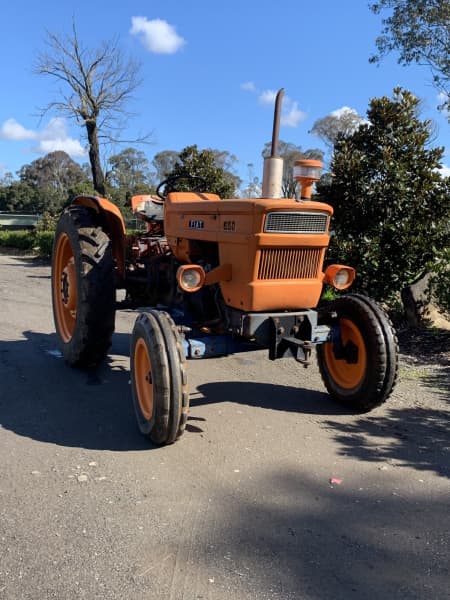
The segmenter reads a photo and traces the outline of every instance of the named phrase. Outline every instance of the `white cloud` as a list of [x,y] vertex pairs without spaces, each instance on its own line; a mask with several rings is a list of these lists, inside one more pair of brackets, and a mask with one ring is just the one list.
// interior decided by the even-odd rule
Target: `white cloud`
[[290,127],[297,127],[300,122],[306,118],[306,113],[302,111],[298,108],[298,103],[292,100],[288,97],[286,97],[284,103],[284,112],[282,109],[282,113],[280,121],[282,125]]
[[262,104],[266,104],[273,105],[275,101],[277,93],[276,91],[268,89],[264,91],[259,94],[259,102]]
[[10,118],[5,121],[0,128],[0,139],[18,141],[31,140],[37,138],[37,133],[31,130],[27,129],[17,122],[14,118]]
[[[297,127],[300,122],[306,118],[306,113],[301,110],[298,105],[298,102],[286,95],[283,99],[282,106],[282,112],[280,121],[282,126],[293,127]],[[274,107],[275,102],[278,91],[267,89],[262,91],[258,90],[256,86],[252,81],[249,81],[240,85],[241,89],[252,92],[258,96],[259,103],[266,106]]]
[[71,138],[57,138],[53,139],[42,139],[37,147],[33,149],[35,152],[45,154],[56,151],[63,151],[73,158],[86,156],[86,150],[81,145],[79,141]]
[[251,81],[247,81],[249,82],[242,83],[240,87],[244,90],[247,91],[256,91],[256,87],[254,83]]
[[36,152],[45,154],[59,150],[65,152],[72,157],[81,157],[86,155],[86,151],[81,145],[79,141],[72,138],[68,135],[65,119],[59,117],[51,119],[42,132],[39,133],[39,143],[37,147],[32,149]]
[[85,156],[86,152],[78,140],[70,137],[67,130],[65,118],[57,117],[49,121],[42,131],[29,130],[24,127],[13,118],[6,120],[0,128],[0,138],[12,141],[29,141],[34,140],[38,144],[28,150],[40,154],[45,154],[59,150],[64,151],[73,158]]
[[350,113],[356,115],[358,114],[356,110],[347,106],[342,107],[335,110],[330,113],[333,116],[338,117],[342,117],[342,116]]
[[450,177],[450,166],[444,165],[443,164],[439,170],[439,171],[443,178],[444,177]]
[[132,25],[130,30],[130,34],[138,36],[141,40],[146,48],[151,52],[159,54],[175,54],[186,42],[182,37],[177,34],[175,27],[161,19],[157,19],[149,20],[145,17],[131,17]]

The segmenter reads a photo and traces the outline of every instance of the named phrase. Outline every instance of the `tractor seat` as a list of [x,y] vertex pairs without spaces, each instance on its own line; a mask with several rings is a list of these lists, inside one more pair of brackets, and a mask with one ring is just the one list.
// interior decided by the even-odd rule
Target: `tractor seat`
[[164,202],[159,197],[148,194],[142,195],[133,196],[131,200],[132,210],[135,216],[149,222],[162,222],[164,219]]

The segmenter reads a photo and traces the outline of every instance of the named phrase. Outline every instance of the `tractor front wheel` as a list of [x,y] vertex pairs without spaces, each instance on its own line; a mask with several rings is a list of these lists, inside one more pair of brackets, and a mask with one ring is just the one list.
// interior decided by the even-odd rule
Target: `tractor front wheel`
[[110,346],[115,322],[115,274],[111,243],[107,234],[97,222],[97,215],[87,208],[82,206],[68,208],[63,212],[56,227],[52,258],[52,300],[55,328],[64,359],[73,366],[89,366],[97,364],[104,359]]
[[388,317],[374,301],[362,295],[350,294],[337,299],[327,309],[327,314],[334,313],[332,323],[331,340],[317,347],[318,366],[325,386],[332,397],[340,403],[358,412],[367,412],[386,401],[395,385],[398,369],[398,344],[394,328]]
[[179,333],[171,317],[163,311],[150,310],[140,314],[136,320],[131,337],[130,363],[132,396],[139,429],[143,435],[159,446],[172,443],[184,432],[188,411],[188,397],[185,353]]

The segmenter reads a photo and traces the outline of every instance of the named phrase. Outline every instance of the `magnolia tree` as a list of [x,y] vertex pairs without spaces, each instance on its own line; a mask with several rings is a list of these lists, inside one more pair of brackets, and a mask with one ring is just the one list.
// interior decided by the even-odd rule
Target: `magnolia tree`
[[444,149],[429,147],[431,134],[429,121],[421,121],[418,114],[419,100],[410,92],[396,88],[392,98],[385,97],[372,99],[367,113],[368,123],[360,126],[352,135],[337,141],[332,162],[333,178],[317,187],[322,199],[334,207],[333,227],[336,235],[332,239],[330,250],[332,260],[354,266],[358,274],[353,288],[365,292],[379,300],[388,302],[394,299],[405,285],[409,284],[424,272],[442,263],[444,250],[450,244],[450,179],[442,177],[439,171]]

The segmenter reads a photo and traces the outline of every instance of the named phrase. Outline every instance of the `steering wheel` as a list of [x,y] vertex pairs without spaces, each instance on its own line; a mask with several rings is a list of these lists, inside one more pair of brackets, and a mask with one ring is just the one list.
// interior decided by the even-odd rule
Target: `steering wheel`
[[195,175],[176,175],[170,176],[160,182],[156,189],[156,194],[161,200],[165,201],[166,197],[162,192],[163,186],[171,185],[177,181],[181,179],[185,179],[189,181],[195,181],[198,183],[194,187],[194,191],[198,191],[199,184],[205,186],[206,186],[206,180],[204,177]]

